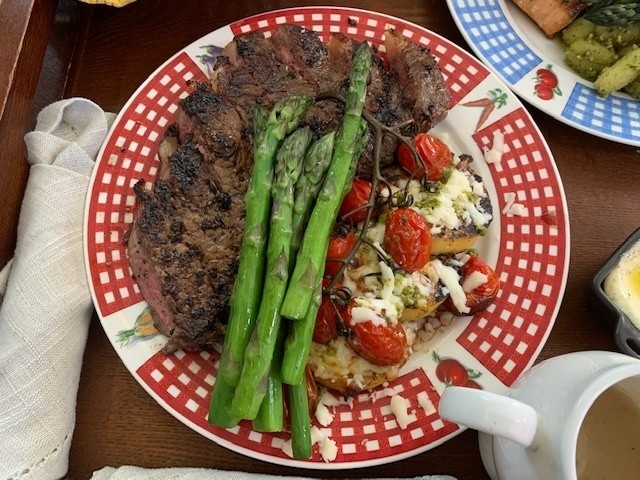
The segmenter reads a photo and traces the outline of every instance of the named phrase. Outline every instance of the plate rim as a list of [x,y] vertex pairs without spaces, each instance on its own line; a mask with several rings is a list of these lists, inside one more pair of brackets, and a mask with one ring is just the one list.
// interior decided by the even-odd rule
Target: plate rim
[[[96,158],[96,162],[89,182],[85,205],[83,227],[83,244],[85,267],[92,298],[104,332],[104,318],[114,314],[103,315],[96,304],[96,293],[91,276],[91,262],[90,253],[87,247],[90,221],[89,210],[98,173],[98,162],[106,161],[104,155],[108,142],[114,134],[114,128],[123,118],[127,109],[138,97],[154,76],[173,60],[206,37],[233,24],[275,13],[317,9],[340,10],[347,12],[358,12],[412,25],[457,48],[484,65],[497,82],[507,90],[511,90],[507,83],[486,64],[450,40],[426,27],[409,20],[376,11],[352,7],[319,5],[317,6],[293,7],[270,10],[252,15],[221,26],[203,35],[181,48],[154,69],[134,91],[123,105],[114,120]],[[421,447],[412,450],[378,458],[348,462],[314,462],[277,457],[250,449],[229,441],[203,429],[175,410],[145,383],[127,363],[123,362],[139,384],[168,412],[182,423],[219,445],[252,458],[284,466],[321,470],[353,469],[391,463],[416,456],[443,444],[467,429],[461,425],[454,431]],[[564,215],[564,229],[566,233],[564,239],[565,255],[558,299],[550,316],[549,325],[536,349],[532,353],[523,371],[527,371],[536,362],[554,326],[566,289],[570,256],[570,232],[569,213],[564,186],[552,152],[539,127],[520,100],[516,98],[518,108],[522,109],[529,118],[531,127],[536,131],[543,146],[549,157],[559,192]],[[113,337],[105,333],[122,362],[121,349],[117,347]]]
[[[510,82],[504,77],[503,73],[475,44],[457,13],[454,5],[457,0],[446,0],[450,13],[458,29],[475,56],[512,91],[521,98],[542,112],[550,116],[556,120],[580,131],[619,144],[631,146],[640,146],[640,139],[636,140],[603,132],[565,117],[551,109],[548,104],[531,94],[523,88]],[[556,68],[562,68],[563,72],[574,79],[574,85],[579,84],[589,89],[593,89],[593,83],[581,78],[574,72],[561,63],[552,62]],[[506,7],[504,0],[489,0],[496,2],[515,31],[519,33],[517,26],[511,22],[512,18],[510,13]],[[526,37],[520,37],[525,44],[539,55],[543,65],[550,62],[537,48],[529,43]],[[611,96],[618,96],[615,91]]]

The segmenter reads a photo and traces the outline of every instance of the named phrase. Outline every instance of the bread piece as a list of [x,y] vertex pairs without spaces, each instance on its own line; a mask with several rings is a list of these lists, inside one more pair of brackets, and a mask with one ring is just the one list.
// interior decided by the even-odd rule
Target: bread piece
[[361,391],[370,390],[398,377],[399,372],[404,363],[393,366],[378,366],[366,360],[353,351],[344,338],[340,337],[326,345],[313,342],[311,346],[308,363],[314,375],[316,382],[330,389],[338,391],[346,395],[350,395]]

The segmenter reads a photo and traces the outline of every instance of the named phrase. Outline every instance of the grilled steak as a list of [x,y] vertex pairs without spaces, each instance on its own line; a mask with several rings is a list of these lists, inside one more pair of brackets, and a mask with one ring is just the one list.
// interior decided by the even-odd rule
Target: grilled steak
[[[173,346],[189,349],[198,349],[222,339],[228,316],[228,305],[236,273],[244,221],[244,199],[252,167],[251,115],[257,104],[269,109],[283,97],[296,93],[347,92],[352,48],[352,41],[340,34],[334,34],[325,46],[314,33],[295,26],[283,25],[269,38],[258,32],[238,36],[226,47],[214,66],[210,83],[191,85],[192,93],[181,101],[177,124],[169,129],[159,151],[161,165],[153,190],[146,190],[141,182],[134,187],[140,207],[129,235],[129,254],[131,267],[142,294],[151,308],[157,328],[173,340]],[[435,61],[427,50],[408,41],[392,31],[386,37],[392,69],[375,54],[365,108],[387,125],[405,124],[404,133],[409,135],[428,130],[446,115],[450,97]],[[319,136],[338,127],[342,117],[342,106],[337,100],[322,100],[313,106],[304,120]],[[372,142],[360,160],[359,175],[371,175]],[[383,144],[383,161],[390,164],[397,141],[386,135]]]
[[206,85],[199,85],[192,95],[182,102],[178,137],[184,140],[180,146],[172,129],[163,142],[160,154],[161,166],[153,191],[146,191],[141,182],[133,187],[141,206],[129,236],[130,264],[142,294],[150,305],[157,328],[184,348],[196,348],[220,340],[224,332],[231,289],[235,277],[244,221],[244,194],[247,188],[251,168],[250,144],[242,139],[244,125],[233,105],[215,93]]

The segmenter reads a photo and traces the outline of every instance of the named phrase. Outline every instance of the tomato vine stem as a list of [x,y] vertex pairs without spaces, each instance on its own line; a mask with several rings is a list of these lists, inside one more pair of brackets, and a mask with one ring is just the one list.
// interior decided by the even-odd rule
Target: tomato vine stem
[[[409,207],[413,202],[413,198],[409,191],[411,181],[415,179],[422,165],[424,172],[420,181],[426,182],[428,177],[428,167],[424,165],[412,139],[400,133],[401,129],[414,122],[413,118],[391,127],[380,121],[370,112],[365,108],[361,114],[373,131],[374,138],[373,161],[373,170],[371,180],[371,189],[367,204],[354,210],[350,214],[357,210],[366,209],[366,215],[356,239],[355,243],[347,255],[340,259],[327,259],[341,263],[340,268],[323,290],[323,294],[328,296],[337,315],[343,331],[347,331],[344,324],[344,320],[340,310],[348,304],[354,294],[348,288],[342,286],[335,288],[339,279],[353,259],[357,251],[363,243],[369,245],[384,262],[394,271],[399,270],[393,260],[376,245],[368,240],[366,236],[374,209],[381,208],[386,204],[392,207]],[[388,134],[407,146],[414,157],[416,166],[403,188],[394,194],[390,182],[382,175],[380,167],[380,155],[383,137]],[[323,92],[316,97],[316,101],[333,100],[345,103],[347,99],[338,92]],[[381,197],[378,193],[379,183],[388,193],[384,201],[378,201]]]

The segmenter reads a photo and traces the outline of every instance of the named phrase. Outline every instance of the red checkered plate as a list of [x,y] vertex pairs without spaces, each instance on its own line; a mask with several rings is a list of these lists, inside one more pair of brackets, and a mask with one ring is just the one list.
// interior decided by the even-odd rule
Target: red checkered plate
[[[502,392],[535,361],[552,328],[565,288],[569,255],[569,227],[564,192],[551,152],[536,125],[517,98],[475,58],[440,36],[409,22],[377,13],[346,8],[310,7],[271,12],[241,20],[212,32],[177,53],[150,76],[122,109],[102,148],[92,178],[86,206],[85,231],[86,265],[94,302],[105,331],[121,359],[135,378],[165,409],[188,426],[221,445],[254,458],[285,465],[307,468],[344,469],[392,462],[429,450],[460,433],[462,428],[439,418],[437,411],[438,398],[448,382],[460,383],[468,379],[488,391]],[[211,387],[215,381],[217,351],[161,353],[166,338],[156,333],[149,321],[147,307],[132,276],[127,257],[125,235],[136,213],[136,202],[132,187],[140,178],[152,185],[159,163],[157,152],[164,131],[177,117],[177,102],[187,94],[186,81],[193,78],[205,80],[213,58],[235,35],[259,29],[267,34],[286,21],[317,31],[324,40],[335,31],[380,46],[386,29],[393,27],[410,39],[431,49],[438,59],[453,97],[449,116],[435,130],[446,135],[454,151],[473,154],[475,168],[484,178],[496,215],[487,235],[477,245],[482,257],[499,271],[503,285],[496,302],[486,311],[471,317],[460,318],[436,330],[427,353],[414,354],[397,379],[385,389],[356,396],[351,403],[330,407],[335,420],[321,431],[337,443],[337,459],[324,463],[316,446],[310,461],[291,460],[281,449],[288,435],[253,432],[249,421],[227,430],[212,426],[206,421]],[[409,401],[409,424],[402,429],[390,409],[389,388]],[[504,132],[505,150],[501,163],[486,164],[482,150],[492,145],[495,130]],[[481,108],[463,105],[473,100],[499,97],[502,101],[478,128]],[[513,216],[507,208],[514,196],[522,211]],[[446,371],[458,363],[458,376]]]

